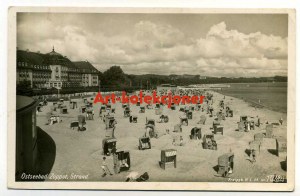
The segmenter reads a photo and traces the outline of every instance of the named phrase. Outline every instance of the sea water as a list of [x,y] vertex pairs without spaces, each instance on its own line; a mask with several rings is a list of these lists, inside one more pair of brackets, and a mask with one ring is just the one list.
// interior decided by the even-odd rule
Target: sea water
[[249,102],[259,104],[271,110],[286,113],[287,111],[287,83],[285,82],[278,82],[276,83],[229,83],[230,87],[228,88],[222,88],[221,90],[217,90],[219,93],[230,96],[242,99]]

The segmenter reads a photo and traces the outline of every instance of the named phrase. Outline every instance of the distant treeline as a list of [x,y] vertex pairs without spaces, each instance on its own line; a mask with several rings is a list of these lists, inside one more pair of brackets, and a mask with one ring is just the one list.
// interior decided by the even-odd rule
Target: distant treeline
[[271,82],[287,82],[287,77],[278,76],[272,77],[261,77],[257,78],[257,77],[248,78],[240,77],[236,78],[220,77],[207,77],[204,79],[198,75],[159,75],[151,74],[139,75],[125,74],[122,69],[118,66],[113,66],[104,72],[100,74],[101,86],[108,89],[112,87],[121,88],[125,89],[130,87],[133,88],[155,89],[158,85],[165,84],[173,84],[179,86],[189,85],[196,84],[208,84],[231,83],[250,83]]
[[[272,82],[287,82],[287,77],[278,76],[272,77],[247,78],[241,77],[237,78],[217,77],[206,77],[205,79],[199,75],[159,75],[151,74],[139,75],[125,74],[122,69],[118,66],[112,66],[107,70],[102,73],[99,73],[100,85],[100,89],[102,92],[113,91],[121,91],[132,92],[136,90],[143,89],[156,89],[156,87],[162,84],[171,84],[181,86],[196,84],[207,84],[230,83],[249,83]],[[35,90],[30,87],[30,81],[25,81],[17,85],[17,94],[30,96],[37,95],[57,94],[57,89],[45,89]],[[77,87],[75,88],[64,88],[60,90],[60,94],[65,94],[85,92],[97,92],[99,89],[99,87]]]

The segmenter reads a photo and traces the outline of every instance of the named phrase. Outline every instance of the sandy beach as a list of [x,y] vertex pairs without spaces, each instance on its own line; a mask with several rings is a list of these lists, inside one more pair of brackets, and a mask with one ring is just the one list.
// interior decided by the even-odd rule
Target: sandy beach
[[[50,112],[51,102],[42,108],[42,112],[37,114],[37,125],[53,138],[56,146],[56,155],[53,167],[51,171],[52,176],[59,175],[66,175],[70,176],[73,174],[86,175],[88,179],[75,179],[76,181],[80,180],[87,181],[124,181],[129,172],[133,171],[138,172],[140,175],[147,171],[149,175],[149,181],[156,182],[218,182],[229,181],[229,179],[249,179],[254,180],[256,177],[261,183],[269,174],[286,175],[286,171],[282,169],[281,162],[285,160],[285,157],[278,157],[274,152],[276,149],[276,138],[280,137],[286,139],[287,134],[286,113],[275,112],[264,108],[254,108],[244,101],[233,97],[226,96],[224,101],[233,111],[233,117],[228,117],[220,123],[224,126],[224,135],[216,134],[215,138],[218,145],[218,150],[210,150],[201,148],[202,139],[198,140],[191,140],[189,136],[190,132],[193,127],[201,127],[202,131],[202,135],[212,132],[212,125],[215,117],[209,117],[206,111],[193,111],[193,120],[189,120],[189,126],[182,126],[182,133],[173,133],[174,126],[180,122],[179,117],[183,114],[179,110],[179,105],[175,110],[171,110],[165,106],[163,108],[163,113],[169,116],[169,123],[156,123],[156,129],[160,134],[159,138],[151,138],[151,142],[152,148],[148,150],[138,150],[139,138],[145,133],[145,128],[146,118],[158,120],[160,115],[155,115],[154,109],[146,109],[145,113],[139,113],[139,106],[131,105],[132,114],[138,116],[138,123],[129,123],[129,118],[123,117],[123,110],[121,102],[111,106],[117,110],[114,115],[117,121],[115,136],[117,140],[117,150],[126,150],[130,151],[131,166],[129,171],[125,171],[118,174],[110,175],[102,177],[101,165],[103,156],[102,151],[102,141],[105,137],[105,124],[98,115],[101,104],[94,104],[93,108],[95,112],[94,120],[87,120],[86,126],[87,130],[82,132],[70,128],[71,121],[76,120],[79,114],[79,108],[84,105],[83,99],[78,99],[78,109],[69,109],[69,102],[65,100],[68,110],[68,114],[59,114],[59,111],[53,113],[60,115],[62,122],[51,125],[45,125],[48,121],[46,114]],[[249,158],[245,151],[249,146],[249,142],[254,140],[254,133],[265,133],[265,122],[273,123],[274,122],[278,123],[281,116],[283,119],[283,125],[275,126],[273,129],[274,138],[264,138],[262,144],[260,153],[257,157],[255,163],[251,163],[248,159]],[[234,169],[232,174],[227,178],[220,177],[214,168],[218,163],[218,156],[231,151],[234,155]],[[177,168],[168,168],[164,170],[159,166],[160,154],[163,149],[177,149]],[[237,131],[237,122],[239,122],[241,114],[254,117],[259,116],[263,124],[248,132],[241,132]],[[212,91],[215,111],[219,109],[218,103],[225,96]],[[109,168],[113,173],[113,160],[112,156],[107,156],[107,163]],[[177,146],[172,145],[173,138],[178,144],[180,135],[184,141],[184,146]],[[201,115],[206,115],[207,119],[205,125],[197,124]],[[166,129],[170,130],[170,134],[166,134]],[[47,181],[53,181],[49,177]],[[73,181],[74,179],[63,179]]]

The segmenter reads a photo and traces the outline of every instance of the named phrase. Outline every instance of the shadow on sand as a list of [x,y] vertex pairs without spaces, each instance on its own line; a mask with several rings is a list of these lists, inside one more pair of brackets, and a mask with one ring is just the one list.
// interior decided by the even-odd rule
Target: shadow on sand
[[268,149],[268,152],[272,154],[272,155],[276,155],[277,157],[277,150],[275,149]]
[[[39,127],[37,125],[37,135],[38,141],[37,139],[38,151],[38,173],[42,175],[45,175],[50,174],[51,171],[55,161],[56,153],[56,145],[54,141],[51,136],[50,136],[44,131]],[[45,180],[40,180],[43,181]]]
[[246,153],[248,157],[251,155],[251,150],[250,149],[246,149],[244,152]]
[[214,171],[217,172],[218,172],[219,168],[219,166],[217,165],[213,167]]
[[281,168],[282,170],[287,171],[287,162],[286,161],[282,161],[280,162]]

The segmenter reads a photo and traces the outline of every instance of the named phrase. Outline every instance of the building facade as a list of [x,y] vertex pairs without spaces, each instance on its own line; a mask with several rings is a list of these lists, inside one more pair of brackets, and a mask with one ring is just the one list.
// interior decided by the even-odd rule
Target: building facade
[[82,71],[82,78],[81,83],[82,81],[82,86],[86,86],[84,87],[91,86],[98,86],[99,84],[99,79],[98,77],[99,71],[93,67],[93,65],[87,61],[80,61],[78,62],[74,62],[74,64],[77,68],[78,69]]
[[17,83],[18,84],[23,81],[26,81],[30,82],[31,87],[36,87],[41,88],[46,87],[46,82],[50,79],[51,75],[51,70],[49,66],[44,62],[44,55],[39,53],[39,52],[35,53],[31,52],[27,50],[27,51],[18,50],[17,53],[17,73],[16,77]]
[[99,77],[98,79],[99,72],[92,64],[87,61],[71,62],[67,57],[55,52],[53,47],[52,51],[46,54],[42,54],[39,52],[33,52],[21,50],[17,50],[17,84],[26,81],[30,82],[31,88],[56,88],[58,89],[70,87],[83,87],[98,86],[99,82]]
[[177,90],[177,86],[176,85],[168,84],[162,84],[159,86],[157,86],[157,92],[165,91],[166,92],[171,91],[173,93]]

